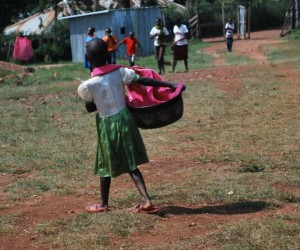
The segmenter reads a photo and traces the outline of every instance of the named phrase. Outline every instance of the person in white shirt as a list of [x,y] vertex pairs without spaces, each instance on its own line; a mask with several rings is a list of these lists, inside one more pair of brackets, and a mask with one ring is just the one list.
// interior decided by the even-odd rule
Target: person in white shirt
[[188,72],[188,45],[187,36],[189,31],[186,25],[182,23],[180,19],[177,19],[174,28],[173,27],[174,38],[172,46],[173,52],[173,59],[172,72],[174,72],[178,60],[183,60],[184,62],[185,67],[186,71],[184,72]]
[[81,83],[78,88],[78,93],[81,98],[89,102],[94,103],[96,112],[96,121],[98,140],[95,170],[95,175],[100,176],[100,189],[101,195],[100,202],[91,203],[84,209],[88,212],[102,212],[111,211],[108,204],[111,179],[125,173],[130,175],[138,190],[141,196],[141,203],[133,208],[132,212],[137,213],[156,213],[160,210],[154,207],[147,191],[143,176],[138,167],[140,165],[148,162],[148,158],[145,146],[135,120],[126,105],[125,96],[125,85],[129,84],[133,84],[137,82],[142,85],[177,88],[178,83],[171,83],[157,80],[153,78],[147,78],[137,75],[134,70],[125,67],[121,65],[115,65],[118,67],[108,72],[107,67],[112,65],[106,65],[107,43],[100,38],[96,38],[87,43],[87,56],[90,62],[93,67],[92,78]]
[[160,18],[156,18],[156,25],[151,29],[150,34],[150,38],[153,39],[154,39],[154,52],[155,58],[157,62],[159,71],[159,74],[163,74],[165,72],[164,65],[165,64],[164,57],[167,41],[167,37],[169,34],[168,30],[163,26],[162,21]]
[[225,25],[225,29],[226,35],[225,33],[226,39],[227,48],[228,52],[232,52],[233,41],[234,29],[235,28],[233,23],[232,22],[231,18],[229,18],[227,23]]

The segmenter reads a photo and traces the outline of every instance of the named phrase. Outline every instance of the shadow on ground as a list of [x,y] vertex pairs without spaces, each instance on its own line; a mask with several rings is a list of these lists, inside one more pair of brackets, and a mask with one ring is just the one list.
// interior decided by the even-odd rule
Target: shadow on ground
[[269,203],[261,201],[252,201],[248,202],[240,202],[222,205],[210,206],[205,206],[197,208],[193,208],[177,206],[167,206],[162,209],[161,210],[159,214],[160,216],[164,216],[168,214],[184,215],[189,214],[220,214],[224,215],[237,214],[256,213],[255,212],[261,211],[271,206]]

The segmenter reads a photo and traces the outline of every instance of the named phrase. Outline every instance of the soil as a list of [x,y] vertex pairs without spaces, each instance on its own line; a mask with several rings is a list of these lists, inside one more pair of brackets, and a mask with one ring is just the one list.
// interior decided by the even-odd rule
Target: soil
[[[134,235],[128,238],[122,238],[116,239],[115,243],[116,249],[123,249],[119,248],[126,243],[138,242],[143,245],[147,245],[159,243],[173,243],[184,237],[209,234],[212,223],[224,224],[230,221],[248,218],[256,218],[268,216],[273,213],[284,214],[290,213],[295,214],[297,209],[296,204],[290,203],[285,203],[271,210],[264,209],[265,204],[261,203],[257,204],[253,204],[242,209],[241,207],[227,206],[223,204],[202,204],[196,207],[188,207],[179,203],[175,206],[164,207],[162,211],[165,215],[165,219],[159,222],[150,234],[140,234]],[[33,232],[34,226],[41,223],[62,218],[73,217],[77,214],[83,214],[85,205],[96,198],[92,190],[97,190],[97,183],[88,187],[89,191],[77,196],[52,197],[51,195],[38,196],[34,196],[22,203],[12,203],[6,196],[4,192],[6,187],[19,178],[24,178],[24,175],[18,175],[0,174],[0,205],[3,209],[0,210],[0,215],[9,214],[14,214],[18,216],[17,227],[22,228],[21,234],[17,235],[8,234],[0,236],[0,249],[50,249],[50,245],[39,243],[39,236]],[[256,62],[250,66],[225,66],[222,56],[226,45],[222,38],[205,39],[205,42],[210,42],[214,45],[204,50],[216,58],[216,67],[207,69],[195,70],[185,73],[167,74],[163,77],[167,80],[173,80],[184,78],[186,83],[191,81],[210,78],[220,90],[225,91],[233,95],[238,95],[242,87],[238,78],[232,72],[232,70],[237,71],[237,67],[244,71],[248,67],[272,67],[260,48],[263,44],[278,44],[282,42],[280,38],[280,30],[268,30],[270,31],[255,32],[251,33],[251,39],[241,40],[235,40],[233,46],[233,53],[249,56]],[[175,168],[182,164],[189,164],[180,159],[152,159],[148,167],[143,168],[149,186],[155,182],[155,176],[153,168],[159,160],[159,165],[163,168],[164,163],[170,168],[169,162],[173,161],[172,167]],[[284,74],[286,79],[296,84],[297,79],[296,75],[283,65],[278,66],[279,74]],[[278,185],[278,189],[293,193],[299,193],[299,188],[286,186]],[[163,179],[178,181],[177,177],[169,174],[173,172],[169,169],[168,173],[159,173],[161,175],[165,175]],[[112,188],[120,188],[130,185],[127,180],[121,177],[118,181],[118,187]],[[202,249],[207,249],[207,246],[203,246]]]

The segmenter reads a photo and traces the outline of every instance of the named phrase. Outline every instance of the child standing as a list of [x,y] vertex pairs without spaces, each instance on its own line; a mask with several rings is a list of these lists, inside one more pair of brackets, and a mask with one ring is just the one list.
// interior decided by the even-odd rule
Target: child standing
[[177,19],[174,28],[173,26],[174,40],[172,45],[173,51],[173,55],[172,72],[174,72],[177,64],[177,61],[182,60],[184,61],[185,69],[187,70],[184,72],[188,72],[188,45],[187,36],[189,31],[188,30],[186,25],[182,23],[181,19]]
[[[93,27],[88,27],[87,32],[87,36],[85,42],[85,46],[86,46],[88,42],[89,42],[98,36],[95,35],[95,28]],[[87,56],[85,53],[85,68],[89,68],[92,73],[92,68],[87,58]]]
[[232,52],[233,39],[234,33],[234,24],[232,22],[231,18],[229,18],[227,23],[225,24],[226,40],[227,48],[228,52]]
[[106,30],[106,34],[103,38],[103,39],[107,44],[108,50],[107,59],[106,63],[109,64],[116,64],[116,46],[118,42],[116,36],[112,35],[112,31],[111,28],[107,28]]
[[133,31],[129,32],[129,36],[124,38],[116,47],[116,50],[121,44],[125,44],[126,46],[126,51],[128,60],[131,67],[135,65],[135,57],[137,53],[137,45],[141,50],[142,53],[142,49],[143,50],[141,45],[137,38],[135,38],[134,33],[135,32],[131,32]]
[[[147,191],[143,176],[138,167],[141,164],[149,162],[144,144],[138,128],[132,115],[126,106],[124,85],[137,82],[143,85],[168,87],[172,88],[176,88],[178,84],[163,82],[153,79],[141,77],[136,74],[134,70],[123,67],[120,67],[112,72],[96,76],[80,84],[78,88],[78,93],[80,97],[87,101],[93,101],[97,108],[96,120],[98,136],[98,140],[95,171],[95,174],[100,176],[100,186],[101,198],[100,202],[90,204],[86,207],[86,211],[91,212],[100,212],[109,211],[109,195],[111,179],[125,173],[129,174],[134,182],[141,196],[141,204],[137,205],[133,208],[133,212],[155,213],[160,211],[154,207]],[[87,44],[87,55],[90,62],[94,67],[94,72],[105,68],[107,49],[107,45],[102,39],[96,38]]]
[[151,29],[150,34],[150,38],[153,39],[154,39],[154,52],[155,58],[157,62],[159,71],[159,74],[163,74],[165,72],[164,63],[165,65],[164,56],[165,52],[167,43],[167,38],[169,34],[168,30],[163,26],[162,21],[160,18],[156,18],[156,25]]

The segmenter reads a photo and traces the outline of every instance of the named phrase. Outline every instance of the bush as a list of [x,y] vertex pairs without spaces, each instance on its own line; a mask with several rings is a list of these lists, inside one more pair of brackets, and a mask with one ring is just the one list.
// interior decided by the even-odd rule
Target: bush
[[55,23],[51,30],[51,33],[45,35],[41,37],[35,37],[38,41],[38,47],[34,51],[34,61],[37,62],[52,63],[62,61],[71,60],[72,54],[71,55],[70,35],[68,25],[68,23],[64,21],[60,21]]
[[16,36],[14,35],[1,35],[0,38],[0,46],[1,44],[0,51],[0,60],[4,61],[8,61],[6,60],[11,57],[13,50],[13,45],[15,41]]

